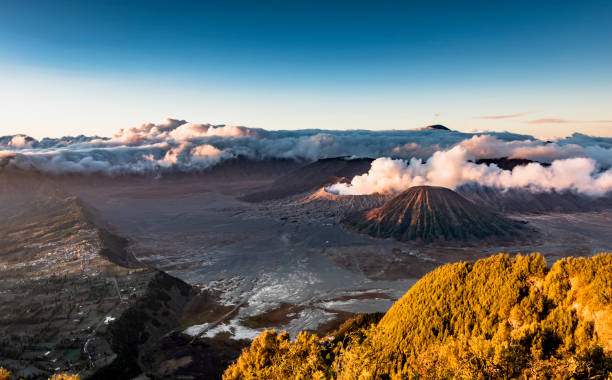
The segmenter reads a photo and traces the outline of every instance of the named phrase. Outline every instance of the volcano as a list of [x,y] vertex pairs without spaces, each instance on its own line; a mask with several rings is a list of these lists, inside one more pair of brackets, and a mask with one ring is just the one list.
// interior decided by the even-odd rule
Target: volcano
[[443,125],[437,124],[433,125],[424,126],[419,128],[412,129],[414,130],[419,131],[431,130],[436,131],[436,130],[441,131],[450,131],[452,130]]
[[523,222],[513,220],[489,210],[478,206],[450,189],[441,187],[417,186],[409,189],[377,208],[352,215],[344,221],[346,225],[358,231],[380,238],[391,238],[401,241],[420,241],[425,242],[485,240],[510,240],[522,236],[529,230]]
[[422,128],[422,129],[427,130],[441,130],[450,131],[450,129],[444,126],[439,124],[434,124],[436,125],[430,125]]

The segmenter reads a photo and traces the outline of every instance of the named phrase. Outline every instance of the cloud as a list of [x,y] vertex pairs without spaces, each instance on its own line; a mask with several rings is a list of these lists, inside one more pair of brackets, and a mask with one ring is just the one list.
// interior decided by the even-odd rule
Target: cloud
[[503,132],[464,133],[450,130],[394,130],[382,131],[360,130],[323,130],[317,129],[272,131],[249,127],[190,123],[184,120],[168,119],[161,123],[146,123],[136,127],[121,129],[111,137],[89,136],[72,136],[37,140],[24,135],[0,136],[0,168],[13,167],[38,170],[50,173],[100,173],[111,175],[126,173],[141,174],[175,171],[201,171],[235,157],[243,157],[254,160],[277,159],[293,159],[304,163],[330,157],[349,156],[378,158],[383,157],[409,160],[413,158],[429,161],[437,152],[447,151],[456,146],[462,147],[473,158],[525,158],[543,162],[580,157],[594,160],[600,170],[612,166],[612,139],[577,134],[551,142],[545,142],[526,135]]
[[504,119],[520,117],[530,113],[529,111],[527,112],[523,112],[510,114],[498,115],[493,115],[483,116],[473,117],[476,119],[482,119],[493,120]]
[[10,147],[17,148],[24,148],[31,147],[33,143],[35,140],[29,136],[23,135],[19,134],[21,135],[16,135],[11,138],[7,145]]
[[218,149],[211,145],[207,144],[195,146],[188,143],[183,143],[177,147],[173,147],[167,150],[162,158],[157,159],[152,155],[146,155],[143,157],[152,164],[165,168],[177,167],[183,170],[198,169],[204,169],[213,166],[221,161],[232,157],[232,153]]
[[573,123],[612,123],[612,120],[572,120],[556,118],[540,118],[542,119],[537,119],[524,121],[524,123],[531,124],[552,124]]
[[[562,158],[581,157],[588,157],[589,155],[581,145],[573,143],[567,143],[563,144],[552,142],[545,142],[534,139],[511,141],[502,141],[492,135],[483,134],[474,136],[458,143],[463,147],[472,155],[477,159],[482,158],[521,158],[544,162],[550,162],[554,160]],[[612,152],[608,153],[612,156]]]
[[537,192],[548,191],[572,191],[599,196],[612,191],[612,169],[598,173],[596,160],[588,158],[575,158],[556,160],[548,167],[535,163],[516,167],[511,171],[501,169],[495,165],[477,164],[471,162],[474,158],[465,147],[458,145],[449,150],[436,152],[427,162],[414,158],[409,161],[398,159],[380,158],[372,162],[371,168],[368,173],[354,177],[350,184],[340,183],[328,187],[328,191],[339,194],[348,194],[399,193],[410,187],[424,185],[441,186],[453,189],[465,184],[472,183],[504,189],[511,188],[527,188]]
[[14,153],[9,165],[27,169],[32,168],[53,173],[94,171],[108,174],[129,173],[143,173],[170,170],[202,170],[231,158],[241,156],[256,160],[276,158],[312,161],[322,158],[342,156],[378,157],[386,155],[397,157],[428,157],[439,147],[449,147],[471,135],[453,131],[387,131],[379,132],[364,130],[342,131],[310,130],[276,131],[234,126],[189,123],[183,120],[169,119],[160,124],[146,123],[139,126],[120,130],[111,137],[82,136],[35,140],[21,135],[0,137],[0,148]]
[[554,118],[541,118],[539,119],[529,120],[525,121],[525,123],[530,124],[553,124],[566,123],[570,123],[574,121],[564,119]]

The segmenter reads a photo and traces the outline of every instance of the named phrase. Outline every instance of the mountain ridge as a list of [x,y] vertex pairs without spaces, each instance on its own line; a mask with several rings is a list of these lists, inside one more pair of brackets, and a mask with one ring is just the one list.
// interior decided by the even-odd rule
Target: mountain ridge
[[413,286],[380,318],[379,314],[364,314],[350,320],[332,334],[321,339],[317,335],[301,332],[295,341],[290,341],[288,335],[271,330],[264,331],[224,373],[223,380],[306,378],[329,379],[507,379],[512,378],[605,379],[612,371],[612,299],[608,296],[612,279],[612,254],[604,253],[588,258],[568,258],[560,260],[548,267],[540,254],[518,255],[499,254],[473,262],[459,262],[442,266],[427,274]]

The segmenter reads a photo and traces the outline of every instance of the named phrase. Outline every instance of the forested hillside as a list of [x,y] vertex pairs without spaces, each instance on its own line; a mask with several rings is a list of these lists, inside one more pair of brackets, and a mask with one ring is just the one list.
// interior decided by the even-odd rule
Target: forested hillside
[[303,331],[293,343],[287,335],[269,331],[262,333],[225,372],[224,379],[286,378],[317,379],[438,379],[547,378],[606,379],[612,370],[612,254],[602,254],[589,258],[571,258],[560,260],[549,269],[540,254],[510,257],[504,253],[472,263],[448,264],[429,273],[410,289],[380,320],[378,315],[361,316],[349,321],[331,336],[323,339]]

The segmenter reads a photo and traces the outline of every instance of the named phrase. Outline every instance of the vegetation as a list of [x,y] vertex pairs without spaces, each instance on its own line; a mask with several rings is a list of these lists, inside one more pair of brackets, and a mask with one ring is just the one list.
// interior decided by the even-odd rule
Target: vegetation
[[59,374],[56,374],[52,376],[49,380],[80,380],[80,379],[79,375],[63,373]]
[[[80,380],[80,376],[77,374],[59,373],[61,374],[55,374],[48,379],[50,380]],[[0,366],[0,380],[10,380],[12,379],[11,372],[7,370]]]
[[11,380],[11,373],[7,370],[0,366],[0,380]]
[[336,378],[341,379],[488,379],[495,378],[606,379],[612,372],[612,254],[603,254],[590,258],[570,258],[559,261],[549,268],[540,254],[511,257],[505,254],[499,254],[472,264],[463,262],[444,266],[428,274],[410,289],[380,320],[374,316],[349,321],[326,340],[304,332],[292,343],[287,335],[269,331],[262,333],[225,372],[224,379]]

